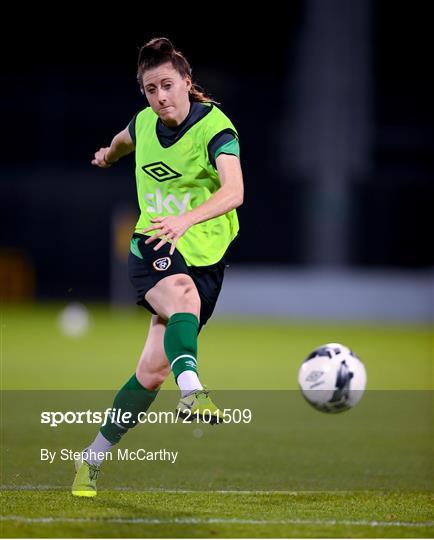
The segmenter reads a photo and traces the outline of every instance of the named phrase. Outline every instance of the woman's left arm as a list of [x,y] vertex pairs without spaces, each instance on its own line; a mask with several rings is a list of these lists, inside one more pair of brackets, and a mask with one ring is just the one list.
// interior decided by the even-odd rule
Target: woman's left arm
[[221,184],[221,186],[208,200],[187,213],[192,221],[191,225],[203,222],[226,213],[233,209],[243,205],[244,189],[242,172],[239,158],[235,155],[221,154],[216,159],[216,165]]
[[177,240],[183,235],[188,228],[194,225],[222,215],[238,207],[243,203],[244,191],[243,179],[239,157],[234,155],[220,154],[216,159],[216,165],[221,184],[221,187],[207,200],[195,208],[185,213],[178,216],[174,216],[156,217],[151,220],[154,225],[143,230],[144,233],[159,229],[158,232],[144,242],[149,244],[159,237],[164,237],[154,248],[156,251],[170,239],[172,243],[170,254],[174,252]]

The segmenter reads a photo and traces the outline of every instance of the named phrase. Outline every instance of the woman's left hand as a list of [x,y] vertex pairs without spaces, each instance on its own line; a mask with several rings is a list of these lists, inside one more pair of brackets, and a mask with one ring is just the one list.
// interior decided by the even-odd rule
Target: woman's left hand
[[155,224],[141,231],[145,234],[149,232],[157,230],[157,232],[147,239],[144,243],[149,244],[157,239],[161,237],[160,242],[153,248],[155,252],[162,247],[162,246],[170,240],[172,244],[170,250],[170,256],[174,253],[178,239],[181,237],[192,224],[187,214],[181,214],[183,215],[174,216],[156,217],[151,219],[151,223]]

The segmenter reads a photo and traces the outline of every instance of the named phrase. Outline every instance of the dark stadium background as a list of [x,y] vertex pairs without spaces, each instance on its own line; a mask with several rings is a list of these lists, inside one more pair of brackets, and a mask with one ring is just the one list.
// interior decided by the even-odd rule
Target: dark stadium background
[[[169,7],[115,10],[104,7],[102,13],[68,9],[63,13],[26,12],[12,21],[9,36],[3,43],[2,123],[4,142],[2,147],[0,194],[0,248],[21,253],[34,269],[37,299],[108,299],[109,290],[111,213],[121,204],[136,206],[132,156],[106,172],[89,166],[94,150],[106,145],[144,104],[134,77],[138,47],[153,36],[166,35],[191,61],[195,79],[218,100],[239,129],[246,189],[245,204],[240,210],[241,237],[231,256],[233,266],[260,264],[302,268],[320,267],[428,269],[434,261],[430,232],[433,228],[433,131],[431,67],[429,50],[430,22],[423,2],[358,1],[367,22],[360,57],[369,74],[364,78],[369,99],[365,162],[348,173],[348,206],[341,225],[346,231],[341,257],[315,257],[315,244],[307,236],[305,226],[314,213],[335,218],[340,209],[317,200],[317,179],[296,166],[297,131],[291,123],[299,107],[296,92],[297,65],[310,2],[294,1],[284,7],[249,13],[245,18],[234,20],[229,7],[186,6],[183,20]],[[350,68],[357,74],[357,63]]]

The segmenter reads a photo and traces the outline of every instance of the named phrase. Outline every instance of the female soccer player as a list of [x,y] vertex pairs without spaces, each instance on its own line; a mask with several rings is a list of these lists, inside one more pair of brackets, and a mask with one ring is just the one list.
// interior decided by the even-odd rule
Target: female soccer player
[[238,233],[237,207],[243,203],[243,179],[240,165],[238,135],[232,123],[210,98],[192,82],[191,68],[185,57],[165,38],[155,38],[142,47],[139,54],[137,77],[140,88],[151,106],[139,111],[126,128],[114,137],[109,147],[100,148],[95,154],[92,164],[101,168],[109,168],[123,157],[135,151],[137,192],[141,213],[132,237],[128,263],[130,279],[137,292],[137,302],[152,313],[149,331],[136,371],[114,398],[113,409],[131,413],[128,422],[111,421],[102,427],[95,440],[83,451],[82,458],[76,465],[77,471],[72,488],[73,495],[91,497],[96,495],[96,482],[103,455],[110,450],[137,421],[138,415],[149,408],[171,370],[182,395],[177,407],[181,419],[189,416],[213,423],[220,421],[221,414],[200,382],[197,370],[197,336],[212,314],[223,282],[225,252]]

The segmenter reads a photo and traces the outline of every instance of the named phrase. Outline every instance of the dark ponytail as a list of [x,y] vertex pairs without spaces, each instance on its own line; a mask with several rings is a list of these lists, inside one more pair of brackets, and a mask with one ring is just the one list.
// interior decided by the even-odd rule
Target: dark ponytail
[[[159,66],[165,63],[170,62],[175,70],[176,69],[182,78],[189,77],[192,81],[192,70],[187,60],[180,51],[176,50],[170,40],[161,36],[160,38],[154,38],[140,48],[138,59],[137,78],[142,94],[146,94],[143,87],[143,74],[148,70]],[[191,101],[202,102],[210,102],[219,104],[213,100],[197,85],[192,82],[192,85],[189,94]]]

